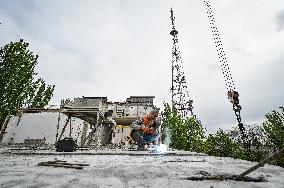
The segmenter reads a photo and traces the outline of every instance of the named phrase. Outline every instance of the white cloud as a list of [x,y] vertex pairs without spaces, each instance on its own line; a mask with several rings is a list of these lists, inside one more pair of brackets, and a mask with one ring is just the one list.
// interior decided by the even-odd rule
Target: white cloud
[[[155,95],[158,106],[162,107],[162,102],[170,99],[171,58],[170,15],[169,8],[173,5],[176,17],[176,26],[179,32],[179,42],[191,97],[194,101],[194,111],[209,130],[216,130],[218,126],[226,129],[236,122],[231,106],[227,100],[225,86],[211,35],[203,1],[187,1],[183,0],[175,1],[83,1],[0,1],[0,14],[2,26],[0,28],[0,45],[23,38],[31,44],[31,49],[40,55],[37,70],[47,83],[56,85],[53,102],[59,104],[60,99],[83,96],[108,96],[110,100],[122,100],[131,95]],[[213,9],[225,48],[229,58],[229,62],[243,108],[242,114],[244,122],[254,122],[264,118],[264,114],[272,109],[284,104],[284,87],[281,83],[284,77],[282,73],[284,59],[282,52],[284,41],[282,26],[282,17],[284,4],[283,0],[266,1],[262,0],[247,1],[243,0],[212,1]]]

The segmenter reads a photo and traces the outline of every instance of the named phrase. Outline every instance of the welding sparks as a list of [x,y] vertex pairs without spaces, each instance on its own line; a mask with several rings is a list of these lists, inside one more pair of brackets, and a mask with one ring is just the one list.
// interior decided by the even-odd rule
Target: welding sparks
[[167,151],[167,146],[164,144],[159,144],[161,145],[157,145],[155,148],[155,153],[166,153]]

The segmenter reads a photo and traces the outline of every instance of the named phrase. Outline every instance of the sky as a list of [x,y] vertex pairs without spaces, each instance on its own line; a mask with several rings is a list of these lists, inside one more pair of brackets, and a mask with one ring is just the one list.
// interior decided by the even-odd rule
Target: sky
[[[193,101],[194,112],[208,131],[213,132],[219,128],[228,129],[237,124],[232,107],[227,98],[227,93],[225,85],[209,25],[203,0],[190,1],[186,0],[91,0],[78,1],[73,0],[0,0],[0,47],[12,41],[18,41],[22,39],[30,44],[29,49],[39,55],[36,73],[48,83],[55,85],[54,97],[49,104],[59,105],[61,99],[85,96],[107,96],[110,101],[124,101],[128,96],[147,95],[155,96],[154,104],[163,109],[163,102],[170,102],[171,96],[170,90],[171,82],[171,50],[172,46],[170,33],[171,27],[170,10],[172,6],[176,19],[176,28],[179,32],[178,36],[182,59],[190,96]],[[284,105],[284,73],[284,5],[284,0],[211,0],[212,8],[231,70],[242,108],[242,119],[245,124],[261,124],[265,119],[265,114]]]

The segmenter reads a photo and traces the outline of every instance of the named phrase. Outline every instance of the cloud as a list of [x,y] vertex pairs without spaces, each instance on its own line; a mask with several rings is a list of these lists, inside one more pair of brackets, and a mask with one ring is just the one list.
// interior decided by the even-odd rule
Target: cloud
[[280,12],[276,18],[278,26],[278,30],[280,31],[284,29],[284,10],[281,12]]
[[[2,26],[0,28],[0,46],[4,45],[11,41],[16,41],[21,38],[30,43],[30,49],[39,55],[39,63],[36,69],[41,77],[49,84],[56,84],[54,97],[50,103],[59,104],[60,99],[84,96],[106,96],[113,101],[122,101],[131,95],[156,95],[155,102],[161,108],[163,101],[170,101],[171,69],[171,38],[169,34],[171,26],[169,9],[173,5],[176,21],[176,26],[179,33],[179,43],[189,90],[190,96],[194,101],[194,111],[201,120],[208,130],[214,131],[219,127],[226,129],[237,123],[231,105],[227,100],[225,84],[210,31],[203,1],[166,1],[162,0],[154,1],[111,1],[56,1],[16,0],[14,1],[0,1],[0,14]],[[240,94],[240,100],[243,107],[242,114],[244,122],[259,121],[264,118],[264,114],[284,103],[283,86],[279,83],[283,78],[282,71],[284,40],[282,31],[275,30],[275,17],[279,27],[283,28],[283,0],[276,0],[272,3],[265,0],[257,1],[234,0],[226,1],[217,0],[212,2],[213,9],[224,46],[236,86]]]

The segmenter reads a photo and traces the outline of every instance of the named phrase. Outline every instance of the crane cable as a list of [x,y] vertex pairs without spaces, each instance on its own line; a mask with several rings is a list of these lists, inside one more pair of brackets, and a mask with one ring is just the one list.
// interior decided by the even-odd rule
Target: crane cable
[[219,62],[221,63],[221,67],[223,75],[225,80],[226,86],[228,93],[228,98],[233,105],[233,109],[237,118],[239,130],[240,130],[242,137],[243,140],[246,145],[247,137],[245,133],[245,129],[243,125],[240,113],[241,109],[242,109],[238,99],[239,95],[235,88],[235,86],[230,69],[228,63],[227,57],[225,52],[223,46],[218,29],[216,25],[215,20],[211,6],[209,0],[204,0],[205,5],[207,14],[209,20],[211,31],[213,35],[213,39],[217,50]]

